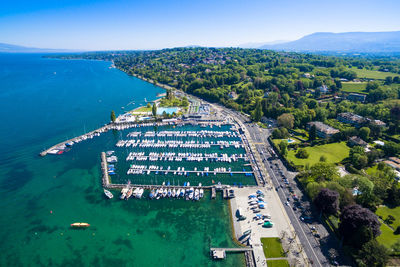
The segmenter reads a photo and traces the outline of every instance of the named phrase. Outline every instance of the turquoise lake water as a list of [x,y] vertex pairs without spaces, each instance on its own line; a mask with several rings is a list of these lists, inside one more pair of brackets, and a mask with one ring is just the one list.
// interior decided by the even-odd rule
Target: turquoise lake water
[[[96,128],[108,122],[111,109],[118,113],[145,103],[143,99],[154,100],[162,89],[127,75],[119,70],[109,68],[110,62],[97,61],[44,59],[40,55],[20,54],[0,54],[0,99],[2,124],[0,134],[0,211],[0,266],[173,266],[242,266],[245,258],[239,254],[229,254],[226,260],[220,262],[210,261],[209,246],[234,246],[231,236],[228,204],[221,199],[210,200],[208,195],[198,203],[167,199],[151,201],[145,199],[125,201],[105,199],[102,193],[99,153],[108,147],[113,147],[119,136],[118,132],[110,132],[94,139],[75,145],[71,151],[60,156],[47,156],[42,158],[37,155],[41,150],[58,142]],[[88,222],[92,226],[85,230],[73,230],[68,227],[72,222]]]

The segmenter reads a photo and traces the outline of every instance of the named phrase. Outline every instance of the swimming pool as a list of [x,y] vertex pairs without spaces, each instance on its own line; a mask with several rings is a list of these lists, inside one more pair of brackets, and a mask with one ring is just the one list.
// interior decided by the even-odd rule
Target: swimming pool
[[166,113],[167,114],[171,114],[175,112],[176,113],[178,112],[179,108],[177,107],[160,107],[158,108],[157,109],[157,115],[162,115],[165,111]]

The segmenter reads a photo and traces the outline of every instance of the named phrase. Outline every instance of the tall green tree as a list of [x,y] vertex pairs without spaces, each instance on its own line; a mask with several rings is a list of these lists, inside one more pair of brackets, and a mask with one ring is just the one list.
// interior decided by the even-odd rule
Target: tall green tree
[[287,153],[287,148],[288,144],[286,140],[282,140],[279,144],[280,153],[285,156]]
[[310,141],[314,141],[315,140],[317,135],[316,127],[317,126],[313,125],[310,127],[309,134],[309,139]]
[[110,117],[112,122],[115,122],[116,120],[116,116],[114,110],[112,110],[111,113]]
[[253,114],[253,120],[257,122],[258,122],[262,119],[261,118],[263,115],[262,107],[260,99],[257,99],[256,106],[256,107]]
[[285,114],[280,115],[277,119],[278,124],[288,129],[292,129],[294,126],[294,116],[292,114],[288,113],[283,113]]
[[156,103],[153,103],[152,109],[152,113],[155,118],[157,114],[157,107]]

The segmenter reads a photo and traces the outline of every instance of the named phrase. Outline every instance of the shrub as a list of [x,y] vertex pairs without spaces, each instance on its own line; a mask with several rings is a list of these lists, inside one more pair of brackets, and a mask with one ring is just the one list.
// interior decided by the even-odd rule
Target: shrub
[[296,154],[294,155],[298,158],[300,158],[305,159],[309,157],[309,153],[303,148],[300,148]]

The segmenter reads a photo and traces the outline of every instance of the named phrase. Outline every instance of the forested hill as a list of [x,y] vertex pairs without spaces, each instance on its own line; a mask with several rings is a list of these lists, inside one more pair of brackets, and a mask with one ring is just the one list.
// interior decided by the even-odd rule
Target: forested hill
[[[333,57],[305,54],[277,52],[253,49],[225,48],[176,48],[153,51],[111,52],[79,54],[73,56],[82,58],[113,60],[117,68],[122,70],[129,74],[139,75],[182,90],[214,102],[219,102],[229,107],[252,114],[258,101],[261,105],[263,114],[268,117],[275,118],[281,114],[289,112],[295,114],[296,125],[301,126],[314,119],[324,120],[346,110],[363,109],[363,115],[378,116],[382,119],[389,119],[390,105],[388,101],[398,99],[400,82],[397,76],[400,71],[400,60],[395,58],[355,58]],[[372,104],[351,103],[347,101],[338,101],[346,99],[348,92],[343,90],[344,81],[354,81],[360,84],[366,86],[368,91],[362,92],[368,95],[366,101]],[[382,75],[382,78],[371,81],[367,78],[356,77],[360,71],[368,71]],[[72,58],[67,56],[63,58]]]

